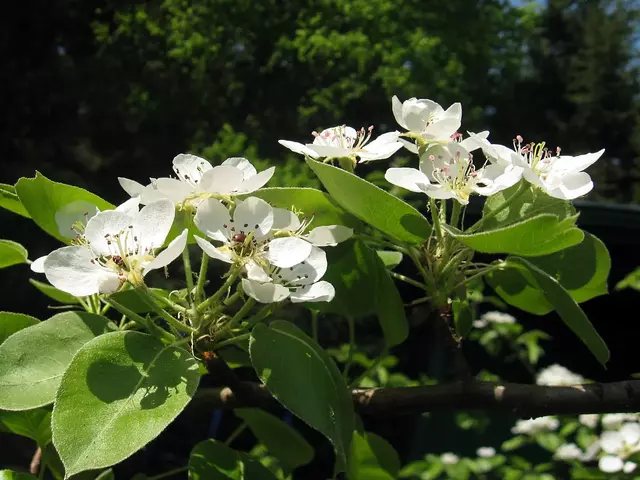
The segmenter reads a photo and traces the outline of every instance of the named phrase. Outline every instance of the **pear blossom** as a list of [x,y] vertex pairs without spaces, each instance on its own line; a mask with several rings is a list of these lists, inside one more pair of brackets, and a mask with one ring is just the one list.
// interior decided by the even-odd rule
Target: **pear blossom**
[[608,430],[603,432],[599,440],[600,447],[605,454],[599,461],[599,468],[606,473],[614,473],[622,470],[626,473],[632,472],[637,466],[634,462],[624,461],[634,453],[640,451],[640,425],[637,423],[626,423],[617,431]]
[[481,447],[476,450],[476,452],[477,456],[481,458],[490,458],[495,456],[496,452],[495,448],[491,447]]
[[459,143],[450,143],[446,145],[435,145],[428,148],[422,155],[420,160],[419,169],[409,168],[389,168],[385,174],[386,180],[393,184],[414,192],[422,192],[432,198],[441,199],[453,198],[463,205],[467,204],[472,193],[483,195],[491,195],[512,185],[518,180],[511,179],[511,173],[494,165],[489,165],[478,170],[474,167],[471,154]]
[[555,155],[546,147],[544,142],[539,144],[531,143],[524,144],[522,137],[518,135],[514,140],[513,149],[500,145],[494,145],[484,140],[482,148],[486,156],[493,162],[499,165],[513,165],[527,181],[543,190],[552,197],[566,200],[570,200],[585,195],[593,189],[593,183],[590,177],[584,170],[598,160],[604,154],[604,148],[597,152],[574,156],[560,155],[561,150],[557,147]]
[[578,418],[579,422],[583,425],[593,429],[596,428],[600,419],[600,415],[596,414],[581,414]]
[[581,459],[584,454],[580,448],[574,443],[569,443],[561,445],[554,453],[554,458],[561,460],[574,460]]
[[170,200],[161,200],[151,203],[138,211],[137,199],[132,199],[124,210],[109,210],[98,213],[88,221],[82,238],[78,240],[78,244],[61,248],[49,254],[44,261],[44,273],[53,286],[75,296],[84,296],[100,293],[114,293],[126,280],[136,285],[143,283],[143,278],[149,271],[166,266],[181,254],[186,245],[188,233],[186,229],[163,250],[156,256],[153,252],[163,245],[170,230],[175,216],[175,206]]
[[332,159],[347,158],[351,159],[353,163],[364,162],[389,158],[393,153],[402,148],[402,144],[398,142],[398,132],[386,132],[370,142],[373,126],[366,129],[357,130],[348,126],[342,125],[325,129],[319,133],[313,132],[314,139],[312,143],[304,144],[286,140],[279,140],[279,143],[294,152],[315,159],[323,158],[328,160]]
[[553,364],[539,372],[536,378],[536,385],[561,386],[568,386],[581,384],[585,382],[585,378],[582,376],[571,371],[565,367],[558,364]]
[[326,253],[321,249],[314,246],[310,254],[305,260],[290,268],[271,267],[268,276],[268,281],[261,281],[254,278],[242,279],[242,285],[245,293],[261,303],[271,303],[281,301],[288,298],[294,303],[307,302],[331,301],[335,294],[335,288],[328,282],[319,280],[327,270]]
[[515,425],[510,431],[514,434],[519,434],[534,435],[541,432],[550,431],[555,431],[559,425],[558,419],[552,416],[544,416],[525,420],[518,420]]
[[512,324],[516,322],[516,318],[507,313],[498,311],[490,311],[485,313],[477,320],[473,321],[473,326],[477,328],[484,328],[492,323],[501,324]]
[[443,464],[452,465],[458,463],[459,459],[459,457],[453,453],[451,452],[445,452],[440,456],[440,460],[441,460]]
[[176,205],[183,204],[196,206],[201,200],[211,194],[224,195],[231,195],[251,193],[265,185],[273,175],[275,167],[271,167],[259,173],[247,158],[233,157],[226,160],[219,166],[213,166],[205,159],[189,154],[180,154],[173,159],[173,169],[178,178],[162,178],[152,179],[151,183],[145,186],[135,181],[125,178],[119,178],[120,183],[124,190],[132,196],[140,196],[142,204],[165,198],[172,200]]
[[618,429],[624,422],[629,421],[638,421],[638,415],[633,413],[614,413],[612,414],[607,414],[603,415],[602,420],[602,425],[604,429]]

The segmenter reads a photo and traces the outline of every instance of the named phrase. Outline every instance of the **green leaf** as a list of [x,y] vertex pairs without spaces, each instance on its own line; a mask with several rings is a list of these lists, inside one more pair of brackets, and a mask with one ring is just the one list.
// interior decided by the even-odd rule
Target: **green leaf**
[[640,291],[640,266],[630,273],[623,279],[616,284],[615,289],[620,290],[627,288],[631,288],[635,290]]
[[560,221],[556,215],[544,213],[507,226],[491,230],[474,233],[464,233],[448,225],[443,225],[444,229],[454,238],[474,250],[484,253],[504,253],[531,257],[550,254],[578,244],[584,239],[584,233],[574,225],[578,216],[570,217]]
[[0,268],[4,268],[19,264],[27,263],[28,256],[28,252],[23,246],[16,242],[8,240],[0,239]]
[[37,478],[29,474],[14,471],[10,470],[0,470],[0,480],[35,480]]
[[328,194],[319,190],[311,188],[264,188],[250,194],[266,201],[274,207],[288,209],[309,218],[314,217],[310,227],[311,229],[317,226],[334,225],[343,225],[355,229],[362,229],[362,223],[358,219],[338,205]]
[[31,316],[25,314],[8,312],[0,312],[0,344],[2,344],[9,336],[18,331],[28,327],[39,323],[39,320]]
[[539,445],[550,452],[554,452],[564,443],[564,439],[556,433],[550,432],[541,432],[535,436],[535,439],[538,444]]
[[392,269],[401,263],[403,256],[402,252],[393,251],[389,251],[379,250],[375,253],[377,253],[383,263],[388,269]]
[[327,250],[328,268],[324,278],[334,286],[336,294],[332,302],[324,304],[316,303],[313,307],[320,311],[338,313],[348,317],[358,318],[374,315],[378,317],[386,341],[389,346],[399,345],[407,338],[409,329],[401,297],[384,264],[375,251],[371,249],[361,241],[353,239]]
[[[579,244],[564,250],[548,255],[526,259],[557,280],[578,304],[590,299],[608,293],[607,282],[611,265],[611,261],[607,248],[598,238],[591,234],[585,232],[584,240]],[[534,314],[543,315],[553,310],[553,306],[548,301],[543,292],[537,289],[535,285],[528,282],[526,277],[516,270],[501,270],[492,272],[486,277],[488,282],[506,302],[521,309]]]
[[367,181],[339,168],[313,160],[307,159],[307,163],[318,177],[333,199],[346,210],[370,225],[401,242],[416,244],[422,243],[430,236],[431,226],[426,218],[417,210],[403,201]]
[[26,411],[0,411],[0,427],[9,432],[32,439],[42,448],[51,442],[51,412],[44,409],[35,409]]
[[30,283],[42,293],[54,300],[60,303],[65,304],[80,304],[79,300],[75,297],[46,283],[38,281],[34,279],[29,279],[29,283]]
[[81,188],[52,181],[38,172],[34,178],[21,178],[16,185],[16,192],[22,204],[37,225],[52,236],[66,243],[70,243],[70,239],[61,234],[55,215],[61,209],[68,204],[81,201],[94,205],[100,210],[114,209],[113,205],[100,198],[100,197]]
[[255,458],[243,452],[239,452],[215,440],[205,440],[195,446],[191,453],[188,464],[189,480],[276,480],[275,476]]
[[13,410],[27,410],[52,403],[64,372],[77,350],[94,337],[116,329],[116,326],[104,317],[84,312],[66,312],[55,315],[47,320],[21,330],[10,336],[0,347],[0,409]]
[[0,207],[17,214],[27,218],[31,218],[28,213],[22,204],[15,190],[15,186],[0,183]]
[[[153,307],[135,290],[122,290],[110,295],[111,298],[135,313],[146,313],[152,311]],[[170,294],[165,290],[157,288],[151,288],[151,290],[163,297],[168,298]]]
[[278,459],[284,467],[291,471],[300,466],[307,464],[313,459],[314,453],[313,447],[293,428],[272,414],[256,408],[240,408],[233,410],[235,414],[245,421],[260,443],[264,444],[270,453]]
[[155,438],[188,404],[195,392],[199,380],[198,363],[186,350],[166,345],[149,335],[138,332],[125,332],[119,331],[98,337],[78,350],[62,378],[56,399],[52,420],[53,442],[65,467],[67,477],[82,471],[109,467],[125,459]]
[[392,473],[383,468],[376,454],[372,449],[368,440],[368,434],[362,434],[354,431],[350,454],[349,465],[349,474],[348,478],[351,480],[393,480],[396,476],[398,470]]
[[560,317],[583,342],[604,367],[610,356],[608,348],[582,310],[563,286],[555,279],[526,259],[515,257],[509,257],[506,262],[508,266],[518,269],[524,275],[528,282],[544,293],[546,299],[554,308]]
[[508,452],[517,449],[521,447],[527,443],[527,437],[521,436],[516,436],[509,439],[502,443],[501,450]]
[[401,468],[401,461],[397,452],[396,451],[387,440],[380,436],[370,432],[366,432],[366,440],[372,453],[373,453],[377,460],[378,464],[394,478],[396,478]]
[[346,469],[350,443],[354,426],[354,413],[351,395],[343,378],[333,361],[322,348],[293,324],[283,321],[275,321],[268,327],[262,323],[255,326],[251,334],[250,343],[250,354],[254,368],[259,377],[269,390],[283,405],[308,424],[322,433],[331,441],[336,452],[338,470],[342,471]]
[[452,308],[455,327],[458,335],[463,338],[471,331],[473,324],[473,315],[468,300],[454,299],[452,304]]

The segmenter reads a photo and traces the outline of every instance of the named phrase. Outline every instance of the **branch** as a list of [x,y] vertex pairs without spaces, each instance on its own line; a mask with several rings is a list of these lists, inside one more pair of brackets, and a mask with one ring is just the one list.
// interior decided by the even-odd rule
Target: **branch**
[[[419,387],[358,389],[351,390],[356,412],[366,415],[393,416],[448,410],[467,410],[510,411],[522,417],[562,414],[640,412],[640,379],[610,383],[578,385],[567,387],[469,381],[443,385]],[[211,408],[259,407],[268,409],[277,408],[278,404],[265,387],[253,382],[241,382],[241,393],[228,387],[200,389],[194,401],[204,403]]]

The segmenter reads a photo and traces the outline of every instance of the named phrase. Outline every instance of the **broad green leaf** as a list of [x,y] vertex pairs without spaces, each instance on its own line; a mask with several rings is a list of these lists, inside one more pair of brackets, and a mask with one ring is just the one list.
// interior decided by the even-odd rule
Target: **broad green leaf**
[[195,393],[199,380],[198,363],[186,350],[166,345],[149,335],[138,332],[124,332],[120,331],[101,336],[86,344],[77,352],[63,376],[56,398],[52,421],[53,442],[65,467],[67,477],[82,471],[109,467],[124,460],[156,437],[184,408]]
[[632,289],[640,291],[640,266],[630,273],[623,279],[616,284],[615,289],[620,290],[627,288],[632,288]]
[[29,474],[14,471],[10,470],[0,470],[0,480],[35,480],[37,478]]
[[[395,463],[399,461],[397,454],[389,444],[378,436],[377,452],[373,449],[370,441],[373,434],[365,433],[361,433],[354,431],[351,446],[349,465],[349,473],[348,478],[351,480],[393,480],[396,476],[399,470],[399,464],[397,469]],[[381,451],[380,448],[389,449],[394,453],[396,458],[391,461],[395,464],[390,467],[390,462],[386,459],[382,460],[378,456],[389,452],[387,451]],[[384,444],[378,440],[382,440],[386,443]],[[393,471],[387,469],[392,467]]]
[[[552,214],[557,216],[561,220],[577,215],[572,202],[551,197],[542,190],[537,188],[528,188],[522,195],[510,202],[508,207],[502,210],[494,217],[485,221],[483,225],[483,230],[491,230],[513,224],[540,214]],[[499,192],[487,198],[483,208],[483,217],[486,216],[511,198],[513,194],[517,191],[525,180],[521,180],[521,182],[505,190]]]
[[311,188],[264,188],[250,194],[250,196],[255,196],[263,199],[273,206],[279,208],[284,208],[293,211],[301,216],[314,219],[309,228],[311,229],[317,226],[332,225],[343,225],[355,229],[361,229],[362,223],[355,217],[346,211],[333,200],[331,196],[319,190]]
[[327,250],[328,269],[323,278],[334,286],[336,293],[333,301],[325,304],[315,303],[314,308],[324,312],[334,312],[349,317],[358,318],[374,315],[378,317],[387,345],[392,346],[402,343],[408,335],[408,324],[400,295],[384,264],[375,251],[371,249],[359,240],[350,240]]
[[100,210],[114,209],[113,205],[100,198],[100,197],[81,188],[52,181],[38,172],[34,178],[21,178],[16,185],[16,192],[22,204],[37,225],[52,236],[66,243],[70,243],[70,238],[62,235],[55,217],[57,212],[61,210],[64,206],[74,202],[84,202],[94,205]]
[[39,320],[26,314],[7,312],[0,312],[0,344],[2,344],[9,336],[18,331],[28,327],[39,323]]
[[468,300],[454,299],[452,305],[452,309],[455,327],[458,335],[463,338],[471,331],[473,324],[473,315]]
[[[579,244],[564,250],[548,255],[526,259],[557,280],[578,304],[608,292],[607,282],[611,264],[611,260],[606,246],[595,236],[586,232],[584,240]],[[528,312],[541,315],[551,312],[553,308],[542,291],[538,290],[535,284],[528,282],[526,277],[518,270],[509,269],[491,272],[487,277],[487,281],[506,302]]]
[[30,279],[29,282],[42,293],[54,300],[60,303],[65,304],[79,304],[79,301],[76,297],[56,288],[49,284],[35,280],[36,279]]
[[23,246],[16,242],[8,240],[0,239],[0,268],[4,268],[19,264],[27,263],[28,256],[28,252]]
[[42,448],[51,442],[51,412],[41,408],[37,409],[24,411],[0,411],[0,428],[12,433],[32,439]]
[[31,218],[28,213],[22,204],[19,198],[16,193],[14,186],[0,183],[0,207],[7,210],[27,218]]
[[479,252],[486,253],[503,253],[533,257],[550,254],[578,244],[583,241],[584,235],[580,228],[575,227],[576,216],[560,220],[554,214],[541,214],[517,223],[491,230],[474,233],[464,233],[448,225],[442,225],[448,234],[465,245]]
[[[117,302],[135,313],[145,313],[153,310],[152,306],[134,289],[124,290],[111,294],[110,297]],[[155,288],[151,288],[154,292],[164,297],[168,298],[169,294],[166,290]]]
[[191,453],[188,464],[189,480],[276,480],[275,476],[255,458],[243,452],[237,451],[221,443],[211,439],[197,444]]
[[602,365],[606,364],[610,355],[608,348],[582,310],[563,286],[555,279],[526,259],[515,257],[509,257],[506,265],[520,270],[530,284],[534,285],[543,292],[548,302],[553,305],[559,316],[584,343]]
[[291,471],[300,466],[307,464],[313,459],[314,453],[313,447],[293,428],[272,414],[256,408],[240,408],[233,410],[235,414],[245,421],[260,443],[264,444],[270,453],[278,459],[284,467]]
[[388,269],[392,269],[401,263],[403,256],[402,252],[393,251],[389,251],[379,250],[375,253],[377,253],[383,263]]
[[370,225],[401,242],[416,244],[422,243],[430,236],[431,226],[426,218],[417,210],[403,201],[367,181],[339,168],[313,160],[307,159],[307,163],[318,177],[333,199],[346,210]]
[[344,379],[333,361],[322,348],[293,324],[283,321],[275,321],[268,327],[262,323],[255,326],[251,334],[250,345],[250,354],[254,368],[259,377],[276,399],[301,419],[326,436],[332,443],[336,452],[338,470],[342,471],[346,469],[351,439],[354,426],[354,415],[352,399]]
[[116,326],[104,317],[84,312],[66,312],[55,315],[47,320],[21,330],[10,336],[0,347],[0,409],[11,410],[27,410],[52,403],[64,372],[77,350],[94,337],[116,329]]

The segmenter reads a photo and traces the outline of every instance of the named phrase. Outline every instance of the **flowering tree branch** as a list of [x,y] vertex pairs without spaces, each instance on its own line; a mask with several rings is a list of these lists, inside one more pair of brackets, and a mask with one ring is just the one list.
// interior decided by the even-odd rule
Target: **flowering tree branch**
[[[447,410],[511,411],[523,417],[532,417],[545,415],[622,412],[635,412],[640,410],[640,379],[608,383],[599,383],[571,386],[544,386],[510,383],[476,382],[459,382],[443,385],[419,387],[352,389],[352,395],[357,413],[368,415],[393,416]],[[201,389],[196,396],[197,403],[206,403],[212,408],[227,409],[241,407],[275,408],[279,405],[264,386],[252,382],[241,382],[241,391],[227,387]]]

